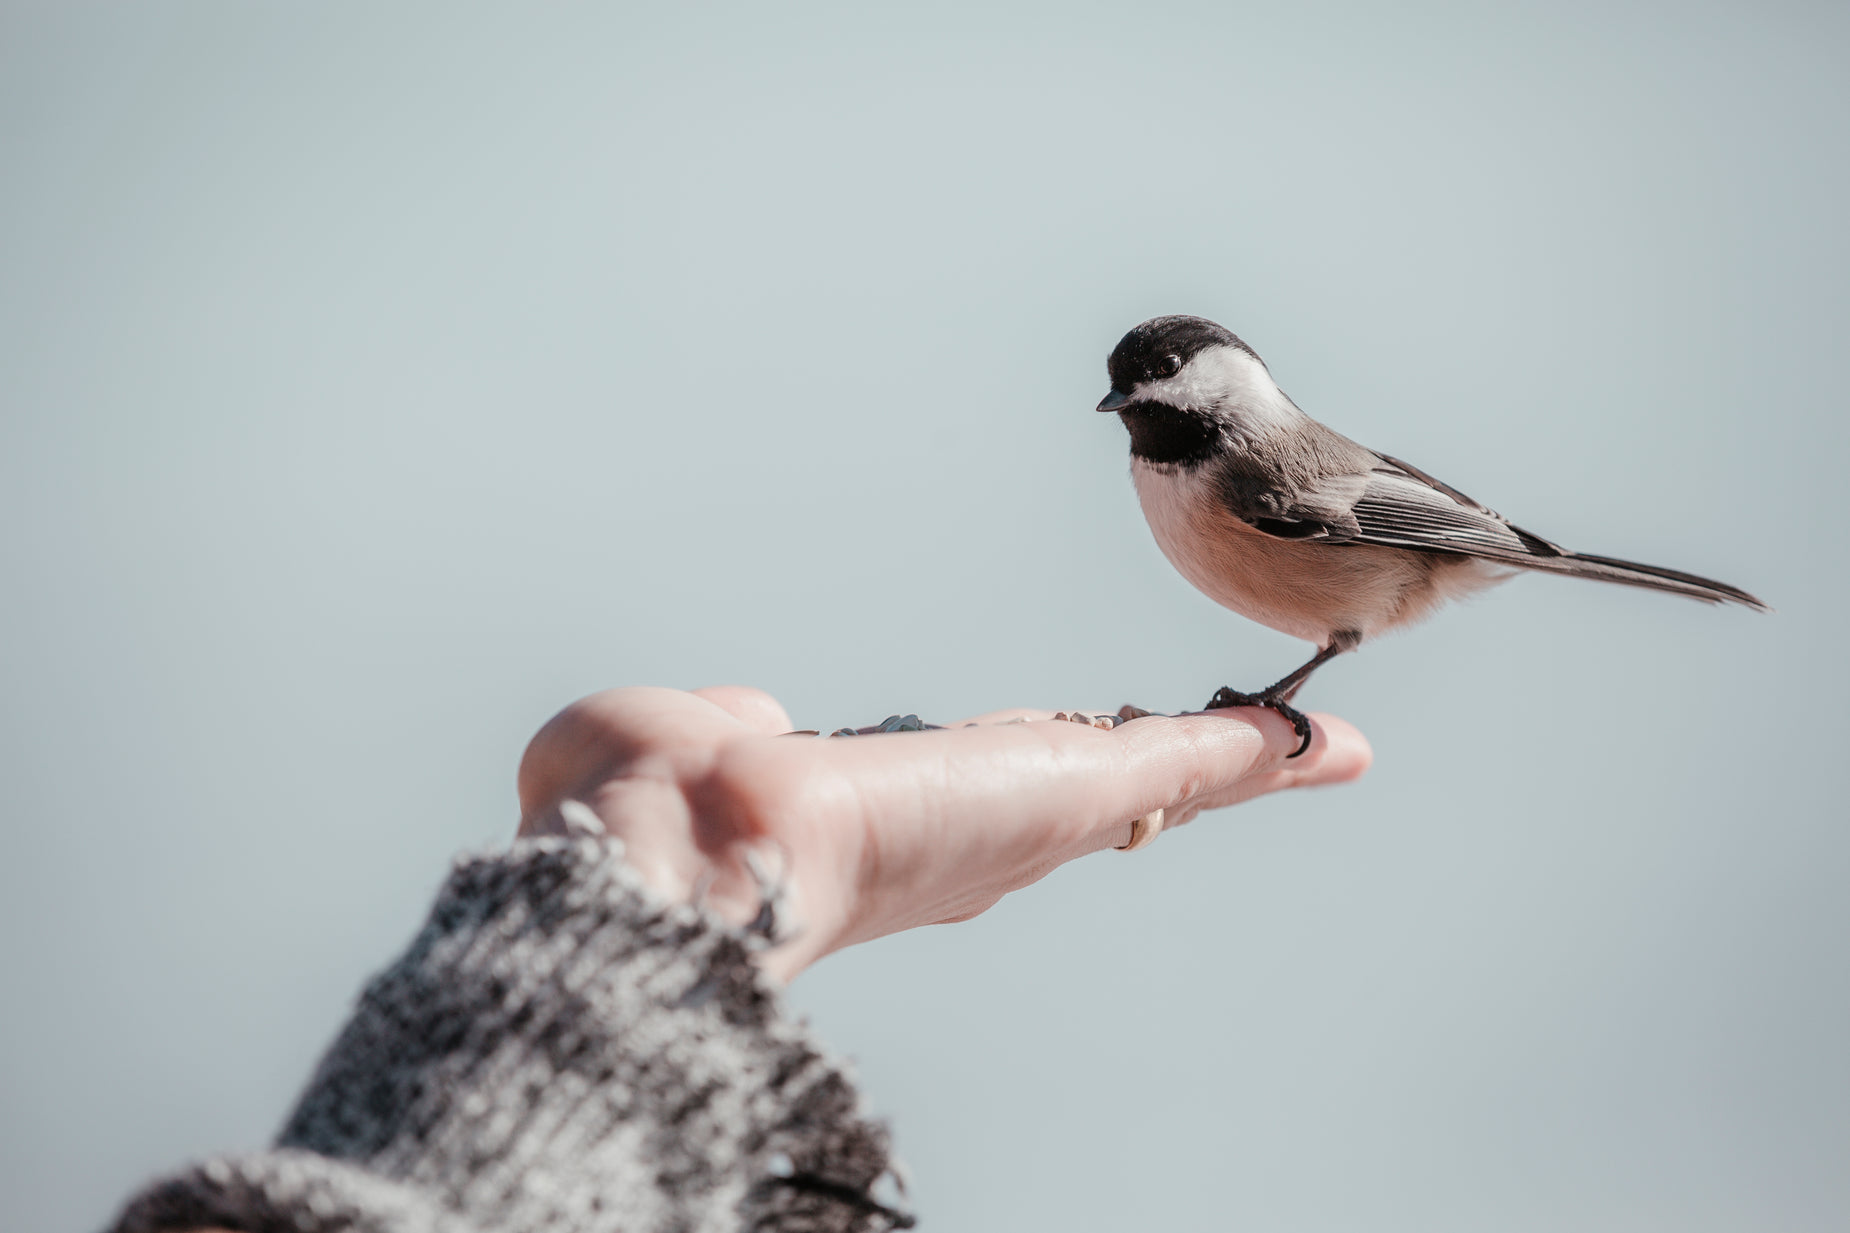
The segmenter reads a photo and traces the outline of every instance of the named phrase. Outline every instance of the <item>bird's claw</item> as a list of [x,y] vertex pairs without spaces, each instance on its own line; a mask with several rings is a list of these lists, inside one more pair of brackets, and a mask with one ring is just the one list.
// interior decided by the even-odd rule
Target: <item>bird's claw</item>
[[1280,697],[1269,693],[1247,694],[1223,686],[1217,690],[1204,709],[1208,710],[1244,707],[1262,707],[1272,710],[1291,723],[1301,742],[1298,748],[1287,758],[1296,758],[1307,752],[1312,744],[1313,730],[1307,717]]

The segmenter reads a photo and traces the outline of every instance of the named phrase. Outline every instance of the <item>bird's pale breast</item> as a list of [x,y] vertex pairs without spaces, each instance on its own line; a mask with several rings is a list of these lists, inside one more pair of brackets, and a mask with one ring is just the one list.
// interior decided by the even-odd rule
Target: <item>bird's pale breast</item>
[[1496,581],[1501,573],[1469,557],[1451,557],[1364,545],[1344,545],[1280,539],[1253,528],[1227,510],[1214,493],[1205,468],[1164,470],[1133,460],[1133,477],[1145,517],[1162,552],[1188,581],[1219,604],[1280,632],[1324,646],[1337,631],[1357,631],[1366,638],[1421,618],[1446,599]]

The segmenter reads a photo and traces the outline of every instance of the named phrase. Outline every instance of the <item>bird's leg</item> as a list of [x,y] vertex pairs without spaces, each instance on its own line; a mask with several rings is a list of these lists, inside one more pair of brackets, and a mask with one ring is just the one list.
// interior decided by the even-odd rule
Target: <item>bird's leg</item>
[[1361,640],[1361,634],[1351,631],[1338,631],[1332,635],[1330,642],[1310,660],[1277,682],[1256,694],[1249,694],[1223,687],[1217,690],[1204,709],[1214,709],[1253,706],[1270,708],[1291,723],[1301,742],[1299,748],[1289,756],[1295,758],[1307,752],[1311,744],[1313,732],[1307,717],[1291,705],[1291,701],[1316,669],[1333,658],[1354,648]]
[[1303,665],[1262,692],[1263,696],[1274,697],[1289,704],[1307,682],[1314,671],[1324,663],[1349,649],[1337,643],[1332,643]]

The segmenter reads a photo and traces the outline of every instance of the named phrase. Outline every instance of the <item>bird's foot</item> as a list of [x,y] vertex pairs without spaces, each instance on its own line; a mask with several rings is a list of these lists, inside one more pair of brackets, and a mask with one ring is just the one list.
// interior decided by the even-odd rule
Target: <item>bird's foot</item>
[[1307,717],[1287,702],[1283,696],[1268,691],[1258,694],[1247,694],[1222,686],[1213,696],[1204,709],[1248,707],[1261,707],[1273,710],[1290,723],[1301,742],[1297,750],[1287,757],[1298,758],[1310,749],[1313,737],[1313,729]]

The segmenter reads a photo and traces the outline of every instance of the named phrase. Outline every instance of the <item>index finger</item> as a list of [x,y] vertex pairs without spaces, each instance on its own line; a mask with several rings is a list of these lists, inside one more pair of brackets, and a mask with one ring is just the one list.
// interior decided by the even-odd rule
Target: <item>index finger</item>
[[[869,816],[937,815],[936,838],[954,842],[968,857],[1009,863],[1035,857],[1056,864],[1085,852],[1121,843],[1127,820],[1161,809],[1181,809],[1192,803],[1232,799],[1251,778],[1276,771],[1298,744],[1289,724],[1274,714],[1249,708],[1169,717],[1150,715],[1108,730],[1067,722],[1014,723],[830,742],[829,762],[852,779]],[[1367,764],[1366,741],[1348,724],[1321,725],[1311,749],[1276,786],[1303,786],[1352,778]]]

